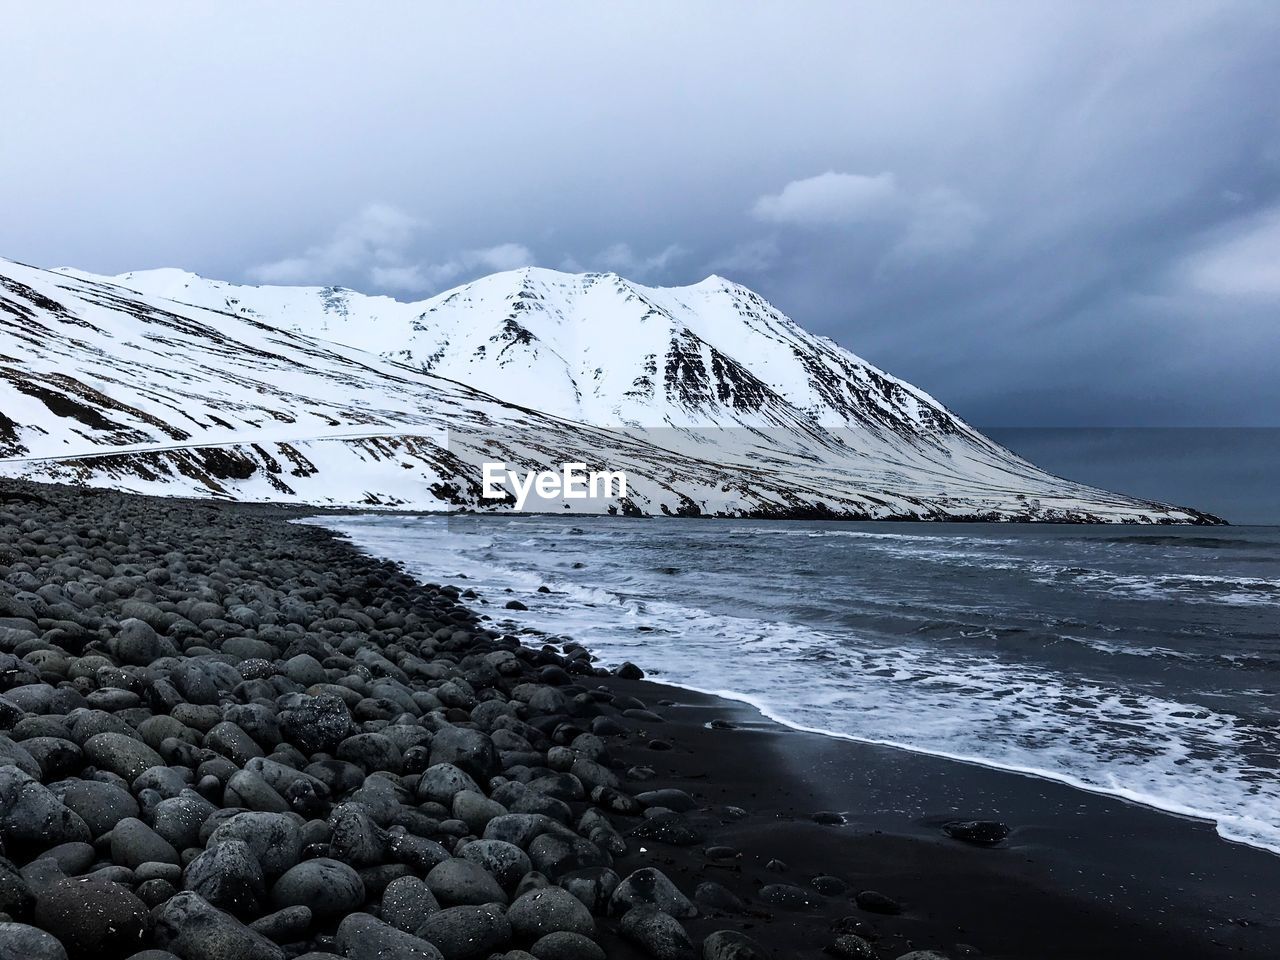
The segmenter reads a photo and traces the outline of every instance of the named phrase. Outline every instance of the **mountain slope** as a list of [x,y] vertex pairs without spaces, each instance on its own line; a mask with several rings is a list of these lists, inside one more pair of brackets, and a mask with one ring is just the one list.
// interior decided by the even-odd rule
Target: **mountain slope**
[[1197,522],[1202,515],[1087,488],[1045,474],[977,433],[929,397],[792,323],[751,292],[715,277],[688,289],[643,288],[611,275],[572,276],[537,269],[497,274],[415,305],[328,288],[238,287],[168,270],[107,279],[71,271],[51,272],[0,260],[0,472],[171,493],[416,507],[493,506],[480,498],[480,463],[499,460],[537,470],[576,461],[629,474],[627,501],[555,501],[547,509],[758,515]]

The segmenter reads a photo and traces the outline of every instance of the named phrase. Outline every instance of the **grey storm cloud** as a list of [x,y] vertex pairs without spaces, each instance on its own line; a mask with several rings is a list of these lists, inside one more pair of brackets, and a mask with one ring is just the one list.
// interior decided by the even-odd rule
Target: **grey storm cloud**
[[0,75],[0,256],[109,273],[168,264],[243,283],[335,283],[407,299],[425,296],[487,272],[534,264],[572,270],[613,270],[648,284],[684,284],[717,272],[754,288],[801,323],[927,389],[974,423],[1015,425],[1280,424],[1280,49],[1280,4],[1261,2],[757,4],[343,4],[287,2],[187,5],[134,2],[24,4],[8,17]]

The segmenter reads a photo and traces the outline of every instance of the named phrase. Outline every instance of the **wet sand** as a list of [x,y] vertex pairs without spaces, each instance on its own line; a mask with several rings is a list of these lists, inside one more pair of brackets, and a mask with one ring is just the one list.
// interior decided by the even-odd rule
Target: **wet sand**
[[[1210,825],[1036,778],[891,748],[801,732],[773,723],[745,704],[643,681],[611,680],[608,686],[653,703],[667,722],[648,725],[618,753],[628,762],[648,764],[658,775],[654,783],[683,787],[712,813],[734,804],[750,815],[737,823],[718,817],[704,844],[689,849],[656,845],[622,859],[619,872],[645,864],[658,865],[682,886],[713,878],[747,900],[758,916],[710,915],[686,921],[694,936],[732,925],[774,949],[779,957],[814,955],[832,941],[833,929],[857,931],[885,958],[930,948],[951,957],[1066,958],[1276,958],[1280,949],[1280,856],[1222,840]],[[760,903],[758,892],[763,883],[807,884],[817,875],[833,875],[849,885],[844,894],[819,898],[812,909],[788,910]],[[1012,826],[1010,837],[994,848],[973,846],[944,836],[939,826],[950,819],[995,818]],[[857,908],[852,895],[870,888],[901,903],[903,913],[888,917]],[[730,866],[711,865],[701,851],[711,844],[732,846],[742,854]],[[840,811],[847,823],[826,826],[811,819],[815,811]],[[672,750],[647,749],[646,736],[671,742]],[[734,729],[710,729],[716,719],[732,721]],[[786,863],[782,873],[765,867],[773,859]]]

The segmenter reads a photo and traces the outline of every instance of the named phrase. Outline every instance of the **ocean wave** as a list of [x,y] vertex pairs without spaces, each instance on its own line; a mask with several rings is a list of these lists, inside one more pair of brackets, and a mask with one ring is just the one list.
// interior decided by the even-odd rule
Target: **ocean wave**
[[[1061,631],[939,617],[914,636],[872,637],[851,629],[820,629],[778,617],[728,616],[673,597],[663,574],[619,582],[575,580],[561,562],[580,557],[594,565],[577,577],[597,578],[626,567],[613,556],[606,565],[598,554],[604,547],[576,538],[575,549],[594,552],[547,555],[548,538],[478,524],[455,529],[432,518],[412,523],[386,518],[354,526],[339,518],[323,519],[372,552],[403,561],[414,575],[437,580],[456,570],[466,573],[499,627],[532,631],[530,643],[572,636],[586,644],[606,665],[634,659],[662,681],[751,703],[768,716],[795,728],[1045,777],[1076,787],[1215,822],[1221,836],[1280,853],[1280,782],[1266,758],[1280,754],[1280,735],[1274,725],[1206,705],[1214,696],[1174,695],[1062,669],[967,643],[939,643],[940,639],[1016,641],[1020,650],[1058,639],[1087,644],[1104,653],[1177,658],[1181,652],[1160,644],[1128,645]],[[1122,576],[1092,567],[1049,564],[1043,575],[1078,589],[1137,590],[1144,581],[1163,590],[1223,594],[1257,578],[1188,575]],[[507,611],[500,606],[513,594],[529,604],[529,611]],[[1251,585],[1271,590],[1276,582],[1261,579]]]

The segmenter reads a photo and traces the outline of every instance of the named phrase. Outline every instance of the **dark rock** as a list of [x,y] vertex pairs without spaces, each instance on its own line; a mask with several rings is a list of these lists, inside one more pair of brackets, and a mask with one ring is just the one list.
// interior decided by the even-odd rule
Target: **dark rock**
[[636,944],[655,960],[696,960],[696,954],[690,938],[678,920],[651,906],[642,906],[628,911],[622,918],[620,928],[623,935]]
[[505,905],[508,901],[507,896],[495,877],[478,864],[464,859],[452,858],[439,864],[428,873],[425,880],[432,893],[441,904],[448,906],[500,903]]
[[146,905],[127,888],[119,884],[82,879],[67,879],[53,884],[39,896],[35,912],[35,921],[43,928],[57,932],[58,937],[71,959],[126,956],[141,948],[150,925],[150,917]]
[[662,807],[677,812],[686,812],[696,809],[698,805],[697,801],[685,791],[671,788],[642,792],[634,798],[646,807]]
[[381,905],[381,918],[404,932],[415,933],[428,915],[441,910],[440,905],[425,882],[415,876],[407,876],[392,881],[384,890]]
[[217,826],[210,836],[207,845],[211,847],[229,840],[240,840],[246,844],[262,867],[266,879],[270,881],[282,874],[301,859],[301,833],[298,825],[289,814],[250,812],[235,814]]
[[249,917],[256,914],[265,898],[266,886],[261,866],[248,845],[240,840],[224,840],[205,850],[189,863],[183,873],[183,887],[198,894],[211,905],[241,917]]
[[810,882],[812,887],[820,893],[826,896],[837,896],[843,893],[847,890],[847,884],[839,878],[828,875],[822,875],[814,878]]
[[566,873],[558,878],[558,885],[570,892],[594,914],[607,912],[610,900],[621,879],[613,869],[602,867],[595,867]]
[[66,950],[56,937],[38,928],[19,923],[0,922],[0,960],[68,960]]
[[342,700],[332,695],[325,694],[314,697],[305,696],[296,698],[279,716],[279,726],[282,737],[309,755],[319,752],[331,752],[351,733],[352,723],[348,708]]
[[716,911],[735,914],[743,914],[746,910],[746,906],[743,900],[726,887],[714,881],[702,881],[696,888],[694,894],[694,901],[698,904]]
[[431,764],[450,763],[472,776],[485,782],[498,771],[498,756],[492,741],[487,735],[475,730],[456,727],[447,727],[435,734],[430,745]]
[[417,935],[433,944],[447,960],[473,960],[487,956],[508,943],[512,936],[512,928],[501,908],[494,904],[451,907],[428,915],[419,926]]
[[80,816],[87,825],[91,834],[96,837],[112,829],[122,820],[139,815],[140,811],[136,800],[128,791],[114,784],[91,780],[72,780],[56,783],[51,787],[66,806]]
[[307,906],[317,918],[325,919],[338,917],[357,910],[365,901],[365,887],[359,874],[348,864],[330,858],[318,858],[300,863],[292,867],[277,880],[271,891],[272,902],[279,907]]
[[139,819],[127,818],[118,823],[111,832],[111,856],[115,863],[130,867],[136,867],[143,863],[155,861],[176,864],[180,863],[178,851],[167,841]]
[[685,918],[695,916],[698,911],[694,905],[665,874],[655,868],[647,867],[635,871],[620,882],[610,899],[609,912],[613,915],[621,915],[635,908],[644,906],[655,907],[672,916]]
[[193,892],[185,891],[176,895],[156,909],[154,916],[154,938],[159,946],[167,948],[185,960],[285,960],[285,954],[274,943],[245,926],[228,914],[216,909]]
[[0,912],[12,918],[25,918],[34,906],[35,899],[26,879],[11,862],[0,856]]
[[540,938],[531,947],[529,952],[537,960],[606,960],[606,954],[602,948],[586,936],[569,932],[555,932]]
[[898,902],[885,895],[873,890],[864,890],[855,895],[855,901],[858,907],[869,912],[890,915],[894,915],[902,912],[902,907]]
[[575,896],[560,887],[551,886],[526,892],[513,902],[507,912],[507,918],[516,936],[529,940],[536,940],[547,934],[562,931],[588,936],[594,932],[595,925],[590,912]]
[[643,679],[645,675],[643,670],[630,661],[627,661],[614,670],[614,674],[622,679],[631,680],[638,680]]
[[683,814],[671,813],[652,817],[644,821],[629,832],[628,836],[665,843],[676,846],[691,846],[701,843],[705,837],[704,831],[689,821]]
[[351,913],[340,923],[336,936],[336,944],[348,960],[428,960],[443,960],[442,954],[431,943],[400,930],[366,913]]
[[122,620],[117,634],[109,641],[108,646],[113,656],[122,663],[145,667],[161,657],[171,657],[176,655],[177,651],[172,642],[165,638],[158,636],[152,625],[136,617]]
[[511,890],[532,868],[532,864],[527,854],[515,845],[503,841],[482,839],[467,844],[461,851],[460,856],[464,859],[477,864],[494,877],[504,890]]
[[154,766],[164,766],[161,756],[140,740],[119,733],[101,733],[87,739],[83,747],[86,758],[90,763],[114,773],[131,783],[147,769]]
[[85,822],[59,800],[57,796],[33,777],[14,767],[0,766],[0,836],[7,851],[31,854],[63,843],[92,840],[92,836]]
[[276,943],[285,944],[303,940],[312,926],[313,920],[312,911],[306,906],[298,905],[287,907],[257,919],[250,923],[250,929]]
[[714,932],[706,937],[702,946],[702,960],[772,960],[772,954],[759,944],[740,932],[727,930]]

